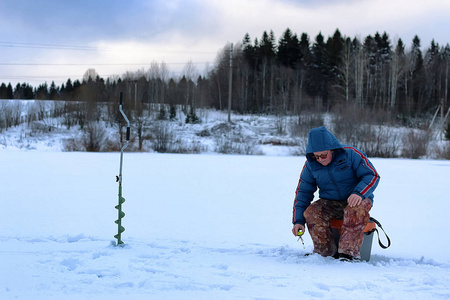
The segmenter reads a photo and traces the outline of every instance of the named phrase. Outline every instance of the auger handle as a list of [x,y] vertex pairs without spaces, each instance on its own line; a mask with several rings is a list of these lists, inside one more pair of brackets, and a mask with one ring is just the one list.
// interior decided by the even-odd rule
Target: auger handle
[[130,123],[124,112],[122,108],[123,100],[123,94],[124,93],[120,92],[120,102],[119,109],[122,115],[126,121],[127,123],[126,140],[128,143],[130,140]]

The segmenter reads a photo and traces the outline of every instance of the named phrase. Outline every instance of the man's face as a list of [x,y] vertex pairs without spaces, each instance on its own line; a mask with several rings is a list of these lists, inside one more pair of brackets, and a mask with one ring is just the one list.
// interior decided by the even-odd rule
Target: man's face
[[315,159],[321,164],[324,166],[326,166],[331,162],[332,156],[332,152],[331,150],[327,150],[327,151],[314,152],[313,154]]

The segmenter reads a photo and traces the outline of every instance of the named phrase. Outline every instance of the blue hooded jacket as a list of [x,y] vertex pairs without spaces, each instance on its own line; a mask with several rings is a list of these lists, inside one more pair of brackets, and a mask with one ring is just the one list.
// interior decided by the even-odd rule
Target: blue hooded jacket
[[[303,213],[313,200],[317,187],[319,190],[319,198],[324,199],[338,201],[346,201],[351,194],[356,194],[360,196],[364,199],[368,198],[373,203],[373,193],[379,183],[380,177],[378,173],[372,164],[363,152],[353,147],[341,144],[334,135],[329,132],[324,126],[310,130],[306,152],[307,159],[302,170],[296,191],[293,212],[293,224],[305,224]],[[331,162],[325,167],[314,158],[313,153],[327,150],[333,150],[333,154]]]

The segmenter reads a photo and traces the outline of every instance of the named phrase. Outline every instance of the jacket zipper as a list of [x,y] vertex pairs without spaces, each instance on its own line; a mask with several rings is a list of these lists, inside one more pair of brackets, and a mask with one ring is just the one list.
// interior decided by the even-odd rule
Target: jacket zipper
[[327,166],[329,175],[335,187],[338,192],[339,198],[341,201],[342,197],[340,191],[335,181],[330,168],[328,167],[330,166]]

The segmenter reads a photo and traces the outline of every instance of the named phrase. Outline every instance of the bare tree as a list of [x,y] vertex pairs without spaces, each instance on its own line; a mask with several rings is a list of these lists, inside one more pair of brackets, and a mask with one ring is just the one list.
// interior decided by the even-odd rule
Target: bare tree
[[400,38],[399,39],[395,50],[392,57],[390,72],[390,90],[391,88],[389,106],[391,109],[395,107],[397,102],[397,91],[400,83],[405,72],[405,59],[404,46]]
[[355,95],[355,102],[361,106],[364,106],[364,71],[366,63],[366,57],[364,48],[361,44],[359,40],[355,38],[353,42],[354,52],[354,76],[353,81],[354,79]]
[[83,81],[87,82],[91,81],[95,81],[98,75],[98,74],[95,69],[91,68],[90,68],[84,73],[83,77]]
[[350,80],[351,72],[352,52],[352,48],[351,41],[348,37],[344,42],[343,47],[343,52],[342,63],[340,68],[340,72],[339,72],[342,77],[342,81],[344,93],[345,101],[347,105],[349,103],[350,95],[350,85],[351,81]]
[[193,87],[194,89],[193,81],[197,76],[198,78],[198,72],[195,66],[192,61],[188,61],[188,62],[185,66],[182,72],[187,81],[186,91],[185,98],[185,102],[186,110],[189,104],[189,99],[191,99],[191,109],[195,111],[195,99],[193,95],[194,92]]

